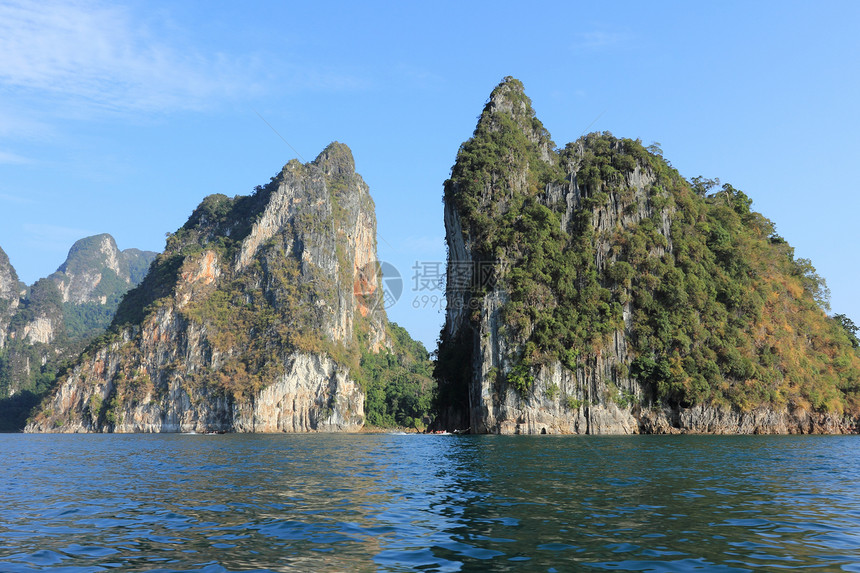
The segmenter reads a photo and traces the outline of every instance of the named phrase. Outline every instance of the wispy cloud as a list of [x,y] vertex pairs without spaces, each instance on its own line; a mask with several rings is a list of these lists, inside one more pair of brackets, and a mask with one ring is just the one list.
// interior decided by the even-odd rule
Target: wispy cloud
[[23,223],[22,228],[25,238],[24,242],[30,246],[43,251],[60,254],[65,254],[76,241],[82,238],[96,234],[89,230],[49,224],[45,224]]
[[5,94],[0,91],[0,138],[13,137],[27,139],[48,140],[56,134],[55,130],[46,120],[42,114],[34,114],[31,109],[32,103],[31,98],[27,98],[27,102],[14,102],[8,89]]
[[445,84],[445,78],[441,75],[430,71],[424,68],[403,63],[397,66],[394,71],[397,79],[401,83],[405,83],[411,88],[415,87],[423,89],[433,88],[438,89]]
[[288,89],[306,91],[324,91],[333,92],[366,90],[374,84],[368,77],[353,73],[343,72],[331,67],[308,67],[293,64],[284,66],[280,73],[284,84],[290,86]]
[[29,204],[33,204],[36,202],[34,200],[28,197],[23,197],[6,193],[0,193],[0,201],[8,203],[16,204],[21,205]]
[[584,32],[577,35],[577,39],[574,45],[574,49],[593,51],[597,51],[620,47],[627,45],[631,39],[631,35],[625,32],[596,29],[588,32]]
[[408,236],[402,243],[401,252],[409,253],[413,253],[417,256],[421,256],[425,257],[428,255],[445,256],[445,240],[443,236]]
[[0,164],[24,164],[29,163],[32,161],[27,158],[17,154],[8,152],[0,151]]
[[245,64],[220,55],[202,54],[187,46],[157,38],[125,8],[85,1],[71,2],[35,2],[11,0],[0,4],[0,80],[7,88],[54,98],[80,106],[81,104],[116,110],[134,110],[193,109],[205,107],[208,99],[216,95],[221,99],[250,88]]

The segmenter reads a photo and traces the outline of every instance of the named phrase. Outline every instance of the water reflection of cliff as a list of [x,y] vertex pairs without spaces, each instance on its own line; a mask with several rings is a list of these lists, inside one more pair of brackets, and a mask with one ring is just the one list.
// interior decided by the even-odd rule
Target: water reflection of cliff
[[[859,524],[856,509],[851,509],[860,499],[851,478],[824,471],[835,463],[832,451],[818,452],[814,440],[780,438],[644,437],[567,438],[489,437],[473,437],[471,469],[481,480],[458,480],[469,488],[459,519],[460,527],[451,530],[453,548],[436,546],[433,553],[443,559],[460,559],[464,570],[503,570],[507,561],[525,560],[533,570],[562,570],[563,564],[638,571],[643,567],[690,568],[725,568],[732,564],[756,568],[777,567],[786,564],[814,566],[828,552],[843,553],[846,547],[860,548],[860,535],[849,533]],[[843,440],[842,467],[856,467],[852,445]],[[843,499],[843,504],[832,505],[834,499]]]

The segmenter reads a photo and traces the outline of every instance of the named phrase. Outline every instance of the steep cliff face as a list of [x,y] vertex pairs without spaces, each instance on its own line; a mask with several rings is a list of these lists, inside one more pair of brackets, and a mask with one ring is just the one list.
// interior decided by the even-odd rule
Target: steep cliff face
[[0,349],[4,348],[9,324],[18,306],[20,294],[18,277],[5,252],[0,248]]
[[223,431],[346,431],[359,429],[364,421],[364,392],[355,379],[362,353],[389,345],[376,258],[374,206],[365,182],[356,174],[352,154],[346,146],[334,142],[308,165],[292,160],[269,184],[246,197],[207,196],[183,227],[170,237],[142,284],[123,300],[109,334],[91,347],[68,372],[27,430],[76,432]]
[[[61,338],[63,344],[73,344],[107,327],[123,295],[141,281],[156,253],[134,249],[119,251],[112,236],[104,234],[79,240],[73,245],[66,260],[54,274],[35,283],[23,297],[15,272],[4,252],[0,258],[0,299],[6,327],[0,335],[0,341],[9,336],[32,343],[49,344]],[[19,310],[28,311],[19,313],[14,330],[8,332],[11,320]],[[18,309],[22,299],[24,306]]]
[[[508,77],[491,95],[472,138],[461,146],[451,179],[445,184],[444,215],[449,256],[446,322],[441,335],[438,366],[440,423],[481,433],[624,433],[686,431],[719,433],[854,431],[860,385],[860,356],[814,301],[820,283],[808,261],[798,260],[765,218],[749,210],[750,199],[729,185],[707,197],[708,181],[685,182],[657,153],[648,152],[638,141],[616,139],[608,134],[591,134],[558,150],[535,115],[519,81]],[[805,339],[797,332],[815,332]]]

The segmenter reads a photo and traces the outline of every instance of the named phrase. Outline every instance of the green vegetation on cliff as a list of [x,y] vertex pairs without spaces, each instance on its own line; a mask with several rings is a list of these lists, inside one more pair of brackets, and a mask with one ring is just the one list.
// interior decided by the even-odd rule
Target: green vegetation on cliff
[[[617,376],[632,376],[646,385],[652,401],[684,406],[708,402],[729,404],[745,410],[760,405],[801,407],[820,411],[860,413],[860,356],[849,318],[826,316],[827,288],[808,260],[795,258],[793,250],[775,231],[774,224],[751,208],[751,198],[728,184],[711,193],[718,182],[697,177],[688,182],[654,149],[646,149],[638,140],[618,139],[608,133],[590,134],[556,151],[517,80],[508,78],[493,92],[472,138],[461,146],[450,180],[445,183],[445,201],[455,207],[475,261],[494,263],[498,282],[509,298],[502,310],[503,329],[515,353],[506,381],[524,393],[541,365],[555,360],[575,372],[606,346],[614,332],[625,329],[632,344],[631,355]],[[455,341],[443,330],[439,352],[440,397],[462,400],[471,375],[470,333],[461,331]],[[469,296],[478,301],[486,295],[487,285],[474,283]],[[468,328],[477,328],[480,312],[474,311]],[[647,179],[643,195],[633,183]]]
[[[326,148],[314,162],[303,164],[293,159],[265,186],[258,186],[250,196],[211,195],[203,199],[183,227],[168,236],[164,252],[157,257],[144,281],[123,299],[110,332],[91,346],[91,352],[112,342],[120,342],[121,368],[114,382],[116,402],[134,401],[150,392],[164,392],[173,376],[181,376],[184,385],[205,387],[238,402],[247,402],[287,370],[287,360],[296,352],[327,355],[346,368],[366,393],[366,419],[376,426],[422,426],[429,413],[431,367],[426,350],[398,326],[387,327],[379,291],[364,291],[357,269],[359,253],[376,255],[374,203],[356,170],[350,149],[337,141]],[[199,333],[204,354],[219,357],[209,368],[206,356],[197,364],[175,363],[146,373],[140,340],[122,333],[159,319],[159,310],[170,309],[171,328]],[[281,184],[290,190],[276,197]],[[356,244],[360,237],[370,237],[367,244]],[[376,277],[367,277],[368,284],[375,287]]]
[[[110,324],[121,298],[131,286],[139,281],[155,254],[135,249],[119,251],[111,235],[104,234],[80,239],[71,248],[66,260],[56,272],[27,288],[6,321],[0,317],[0,328],[5,328],[5,342],[0,349],[0,431],[20,430],[30,411],[53,385],[58,372]],[[11,282],[15,284],[14,295],[18,300],[17,277],[6,259],[0,263],[11,271]],[[7,299],[0,313],[11,308],[11,301]],[[63,290],[68,296],[64,302]]]
[[[34,398],[24,396],[41,396],[49,389],[62,362],[70,357],[67,353],[62,351],[74,346],[76,341],[61,331],[50,343],[33,341],[24,335],[29,325],[37,319],[44,319],[51,323],[62,324],[62,297],[53,281],[44,277],[28,289],[27,296],[21,300],[8,325],[8,332],[16,334],[7,338],[4,346],[0,351],[0,397],[4,398],[0,403],[0,416],[8,421],[14,419],[20,422],[26,417],[26,413],[19,410],[22,404],[32,408]],[[13,400],[5,399],[14,395],[20,395]],[[15,428],[3,427],[2,431],[9,431]]]
[[359,380],[366,392],[365,410],[368,424],[380,427],[393,427],[398,426],[420,429],[427,425],[431,410],[435,382],[432,377],[432,364],[427,351],[421,342],[413,340],[405,329],[394,323],[389,323],[389,333],[393,348],[374,353],[364,350],[361,356]]

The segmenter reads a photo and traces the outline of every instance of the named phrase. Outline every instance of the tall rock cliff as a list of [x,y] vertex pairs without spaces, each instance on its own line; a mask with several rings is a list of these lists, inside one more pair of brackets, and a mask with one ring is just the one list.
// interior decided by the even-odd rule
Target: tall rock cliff
[[796,258],[769,220],[750,210],[751,199],[729,185],[709,194],[718,181],[683,180],[655,148],[646,150],[640,142],[593,133],[558,150],[535,114],[520,82],[508,77],[491,93],[472,138],[462,145],[444,193],[444,217],[449,255],[446,323],[442,331],[436,373],[440,383],[438,407],[441,425],[481,433],[620,433],[688,431],[718,433],[855,432],[860,390],[860,356],[839,324],[823,313],[825,286],[808,261]]
[[278,431],[346,431],[359,429],[364,422],[364,391],[356,380],[362,355],[386,349],[390,344],[376,257],[376,225],[374,207],[367,185],[356,172],[352,153],[344,144],[332,143],[310,164],[291,161],[264,187],[258,187],[253,195],[229,198],[220,194],[206,197],[183,227],[172,235],[141,285],[125,296],[108,335],[94,343],[66,373],[27,430],[75,432]]

